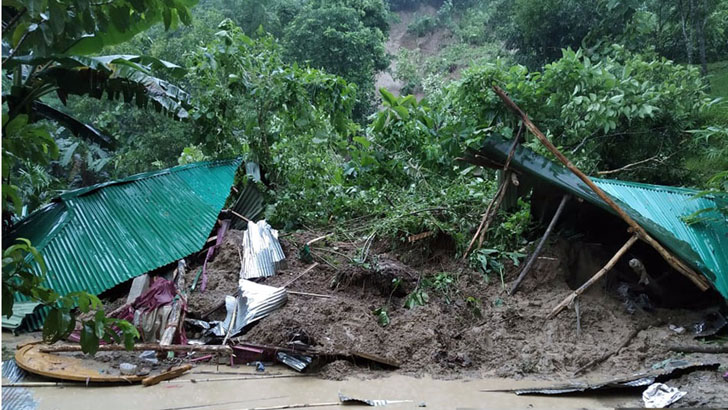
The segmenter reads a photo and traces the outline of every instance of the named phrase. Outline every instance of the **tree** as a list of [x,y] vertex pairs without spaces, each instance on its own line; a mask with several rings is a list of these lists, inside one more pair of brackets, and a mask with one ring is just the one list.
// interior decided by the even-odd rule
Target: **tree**
[[682,163],[691,148],[693,137],[685,131],[700,127],[702,115],[711,102],[704,90],[705,86],[697,69],[680,65],[652,54],[635,54],[615,45],[597,51],[565,50],[561,59],[545,66],[542,72],[530,72],[523,66],[509,67],[498,64],[482,66],[467,72],[454,91],[463,117],[472,119],[482,128],[494,127],[494,131],[510,135],[517,126],[514,118],[488,89],[494,83],[504,88],[554,142],[572,156],[574,163],[588,173],[621,170],[607,175],[662,184],[682,184],[690,179]]
[[341,76],[358,87],[359,93],[355,116],[360,119],[369,113],[373,95],[375,74],[388,66],[389,62],[384,45],[388,28],[386,17],[388,11],[381,0],[369,0],[364,2],[346,1],[325,2],[321,1],[311,2],[301,11],[285,29],[283,43],[288,57],[293,60]]
[[[168,29],[180,21],[190,23],[189,7],[194,3],[187,0],[142,0],[129,2],[122,0],[92,3],[82,0],[9,0],[2,4],[3,57],[3,82],[11,84],[10,92],[3,86],[2,145],[2,189],[3,231],[10,227],[14,214],[21,214],[23,205],[16,182],[18,174],[27,174],[30,167],[46,165],[58,156],[58,148],[53,136],[44,125],[37,122],[44,118],[53,119],[78,135],[101,145],[111,146],[113,141],[92,126],[85,124],[47,104],[41,98],[54,93],[64,104],[70,94],[99,98],[105,94],[111,99],[123,98],[143,106],[151,102],[156,108],[179,116],[185,116],[186,93],[167,82],[151,75],[150,68],[167,70],[171,75],[183,73],[181,67],[151,57],[122,55],[91,57],[85,55],[99,52],[106,46],[120,43],[162,20]],[[42,257],[27,239],[18,238],[18,243],[8,246],[3,253],[3,315],[11,316],[16,294],[43,304],[48,311],[43,333],[46,342],[54,342],[66,336],[80,324],[82,351],[94,354],[101,339],[110,342],[123,340],[128,348],[139,334],[129,322],[107,318],[98,298],[85,292],[61,295],[43,286],[45,267]],[[79,320],[74,307],[86,314],[93,314],[92,319]]]

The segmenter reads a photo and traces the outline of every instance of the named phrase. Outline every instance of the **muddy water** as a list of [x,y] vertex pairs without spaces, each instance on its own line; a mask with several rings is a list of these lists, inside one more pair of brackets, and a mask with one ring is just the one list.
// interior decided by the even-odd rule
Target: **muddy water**
[[[213,366],[201,366],[181,378],[150,387],[134,386],[92,387],[41,387],[32,389],[39,409],[101,409],[105,410],[126,409],[142,410],[163,409],[214,409],[229,410],[303,403],[328,403],[337,402],[339,392],[355,397],[394,400],[412,400],[408,403],[391,404],[386,408],[397,409],[416,409],[423,403],[431,409],[542,408],[610,408],[634,401],[636,396],[547,397],[519,396],[511,393],[481,392],[482,389],[503,389],[546,384],[542,381],[495,379],[473,380],[434,380],[429,377],[416,378],[398,375],[368,380],[353,378],[342,381],[325,380],[314,377],[300,377],[247,380],[236,380],[192,383],[189,379],[222,378],[237,377],[228,374],[222,375],[199,374],[200,371],[215,371]],[[267,372],[288,373],[285,368],[271,367]],[[333,409],[341,406],[333,405],[316,408]],[[232,369],[220,367],[221,372]],[[346,406],[346,408],[360,408],[357,406]]]

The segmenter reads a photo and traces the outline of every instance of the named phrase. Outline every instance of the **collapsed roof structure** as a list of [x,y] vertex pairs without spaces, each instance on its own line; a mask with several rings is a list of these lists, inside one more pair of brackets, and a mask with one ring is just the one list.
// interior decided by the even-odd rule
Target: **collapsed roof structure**
[[[589,178],[651,235],[687,265],[704,276],[723,297],[728,299],[728,218],[717,210],[719,206],[728,205],[728,198],[715,195],[698,195],[698,190],[607,179]],[[546,186],[560,193],[568,193],[603,210],[616,215],[613,209],[569,169],[559,165],[525,147],[519,145],[514,148],[510,161],[510,170],[516,173],[521,181],[530,186]],[[508,159],[512,142],[497,136],[487,138],[479,152],[470,152],[466,160],[475,164],[500,169]],[[702,210],[699,222],[691,223],[686,218]]]
[[[66,192],[19,222],[8,235],[5,244],[12,244],[16,238],[27,238],[43,254],[47,270],[44,285],[63,295],[79,290],[99,294],[123,282],[180,259],[201,249],[210,234],[229,195],[241,160],[234,159],[190,164],[139,174],[122,179]],[[3,327],[16,329],[26,320],[29,331],[42,327],[43,311],[33,311],[37,304],[17,295],[14,309],[16,314],[2,322]],[[262,201],[259,193],[248,190],[249,184],[232,207],[249,215],[261,213]],[[39,267],[34,263],[35,271],[40,272]]]

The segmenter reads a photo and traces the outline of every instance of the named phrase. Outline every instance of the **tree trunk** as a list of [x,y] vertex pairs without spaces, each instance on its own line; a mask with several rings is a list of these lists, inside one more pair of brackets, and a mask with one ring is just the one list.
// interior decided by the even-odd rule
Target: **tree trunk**
[[689,25],[692,21],[693,7],[694,0],[690,0],[687,8],[683,0],[679,2],[680,17],[682,33],[686,48],[687,60],[688,65],[693,63],[693,30],[689,29]]
[[708,14],[708,9],[707,0],[702,0],[701,9],[698,15],[700,17],[696,21],[696,32],[698,37],[699,55],[701,66],[701,71],[703,75],[707,75],[707,71],[708,73],[706,54],[705,27],[707,23],[709,12]]

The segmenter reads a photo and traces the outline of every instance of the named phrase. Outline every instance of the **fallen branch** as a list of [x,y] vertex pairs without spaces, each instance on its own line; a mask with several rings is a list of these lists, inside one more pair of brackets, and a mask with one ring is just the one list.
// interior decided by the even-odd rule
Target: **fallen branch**
[[306,242],[306,245],[311,245],[314,243],[327,238],[333,235],[333,233],[328,233],[330,234],[323,235]]
[[510,296],[514,294],[520,284],[526,276],[534,263],[538,258],[543,246],[550,235],[564,208],[566,203],[570,197],[568,194],[563,196],[559,205],[551,221],[544,234],[527,263],[512,286],[509,292]]
[[611,207],[617,215],[627,223],[640,238],[651,246],[676,270],[692,281],[698,288],[704,291],[708,289],[710,286],[706,279],[698,274],[674,256],[658,242],[647,233],[642,226],[635,221],[586,175],[580,170],[553,145],[546,137],[532,122],[529,118],[505,93],[502,89],[494,85],[493,89],[505,104],[519,116],[525,125],[540,141],[548,150],[552,153],[573,173],[594,191],[597,196]]
[[503,167],[503,178],[494,197],[489,204],[476,232],[463,255],[463,260],[466,259],[476,240],[478,237],[478,247],[481,247],[486,233],[493,218],[497,212],[504,197],[511,179],[511,175],[508,170],[517,145],[520,139],[523,128],[523,123],[521,126],[511,145],[507,159]]
[[598,358],[591,361],[577,370],[573,374],[574,376],[578,375],[582,373],[586,370],[599,364],[600,364],[619,352],[623,348],[627,346],[639,333],[650,326],[645,325],[632,330],[623,341],[617,348],[611,351],[604,354]]
[[634,234],[617,252],[608,262],[608,263],[591,278],[581,286],[575,290],[558,304],[547,317],[547,319],[551,319],[572,303],[574,299],[586,291],[589,287],[595,283],[610,270],[612,269],[622,255],[638,240],[638,234]]
[[728,353],[728,346],[671,346],[667,349],[674,352],[687,353],[698,353],[721,354]]
[[333,298],[333,296],[313,293],[300,292],[294,291],[287,291],[289,294],[305,296],[309,296],[323,298]]
[[605,171],[598,171],[597,174],[600,175],[606,175],[610,174],[617,173],[627,170],[635,166],[652,161],[656,160],[659,156],[659,154],[649,158],[625,165],[625,166],[616,169]]
[[254,222],[231,209],[226,209],[222,211],[224,212],[228,212],[241,219],[247,222]]
[[319,265],[319,263],[315,262],[294,278],[282,286],[285,288],[289,286],[301,277]]
[[[134,351],[145,351],[149,350],[166,352],[170,351],[175,352],[202,352],[225,353],[232,354],[233,350],[230,346],[218,345],[162,345],[156,344],[144,343],[142,344],[135,344],[131,350]],[[45,347],[42,347],[38,350],[43,353],[72,352],[82,352],[81,345],[50,345]],[[127,351],[124,345],[113,344],[99,345],[98,351]]]

